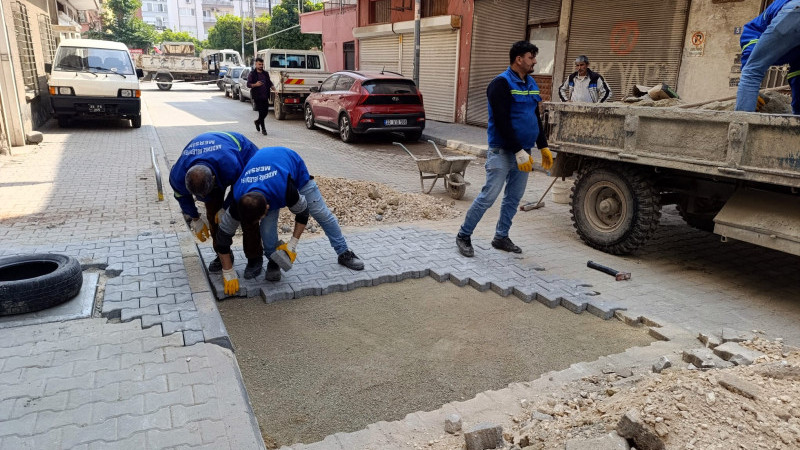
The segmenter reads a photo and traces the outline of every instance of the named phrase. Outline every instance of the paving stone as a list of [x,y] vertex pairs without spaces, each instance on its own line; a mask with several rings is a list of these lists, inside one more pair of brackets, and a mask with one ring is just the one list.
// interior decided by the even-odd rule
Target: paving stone
[[664,370],[672,366],[671,361],[665,356],[661,356],[657,362],[652,365],[652,371],[655,373],[660,373]]
[[537,298],[537,289],[533,286],[514,286],[512,291],[514,295],[525,303],[529,303]]
[[740,378],[732,374],[720,373],[722,374],[718,374],[717,381],[721,386],[732,392],[753,400],[757,400],[761,399],[763,395],[760,387],[746,380]]
[[161,324],[164,321],[180,321],[179,311],[174,311],[168,314],[150,315],[145,315],[141,316],[141,320],[142,328],[145,329],[149,328],[153,326]]
[[489,278],[481,277],[469,277],[468,284],[472,287],[480,292],[484,292],[490,289],[490,283]]
[[722,339],[718,336],[711,333],[700,333],[697,338],[707,347],[713,349],[721,344],[722,344]]
[[568,295],[563,297],[560,301],[560,305],[573,312],[574,313],[579,314],[586,310],[589,302],[585,297]]
[[159,312],[157,305],[151,305],[151,306],[133,309],[129,308],[122,309],[120,319],[123,322],[128,322],[144,315],[157,315]]
[[619,421],[617,425],[616,431],[619,436],[634,441],[636,448],[647,450],[663,450],[665,447],[664,443],[658,435],[651,431],[649,426],[644,423],[638,410],[636,409],[629,409]]
[[684,350],[683,353],[683,361],[692,364],[698,368],[707,369],[731,367],[732,364],[716,356],[711,349],[703,348],[698,349]]
[[764,356],[764,353],[754,350],[746,348],[734,342],[730,341],[717,346],[713,350],[714,354],[725,360],[733,363],[737,365],[749,365],[754,363],[759,358]]
[[[159,314],[164,315],[168,315],[174,312],[196,310],[194,302],[190,300],[190,301],[183,302],[174,304],[159,304]],[[176,321],[180,319],[175,319]]]
[[565,446],[565,450],[630,450],[630,447],[625,438],[621,438],[616,432],[612,432],[604,436],[592,439],[588,439],[576,438],[566,441]]
[[722,328],[722,342],[739,342],[750,341],[756,338],[755,334],[751,332],[745,331],[736,330],[731,328]]
[[616,302],[605,299],[601,296],[591,296],[587,298],[588,303],[586,311],[605,320],[608,320],[615,316],[618,311],[626,309],[623,306]]
[[492,281],[490,284],[490,289],[494,292],[503,297],[507,297],[507,296],[511,295],[514,289],[513,282],[509,281]]
[[205,340],[203,331],[192,331],[183,331],[183,344],[189,346],[204,342]]
[[202,329],[199,319],[194,319],[184,322],[179,322],[165,321],[161,323],[162,333],[166,336],[175,333],[179,331],[197,331]]
[[142,308],[152,306],[160,307],[160,305],[168,305],[176,303],[176,299],[174,294],[158,297],[143,297],[139,299],[140,305]]
[[445,418],[444,427],[444,431],[450,434],[454,434],[461,431],[462,427],[462,420],[460,415],[456,414],[451,414]]
[[503,432],[502,426],[484,422],[472,427],[464,433],[464,437],[467,450],[478,450],[504,448],[505,444],[502,436]]

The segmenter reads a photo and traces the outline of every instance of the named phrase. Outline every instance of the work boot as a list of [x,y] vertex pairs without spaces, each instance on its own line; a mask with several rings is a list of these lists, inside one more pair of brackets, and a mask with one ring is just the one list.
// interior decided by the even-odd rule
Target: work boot
[[256,258],[248,259],[248,262],[244,272],[244,279],[252,279],[258,276],[262,272],[263,259],[261,256]]
[[[220,260],[218,256],[210,263],[209,262],[208,271],[210,273],[220,273],[222,270],[222,265]],[[234,256],[231,252],[231,260],[233,263]]]
[[263,124],[260,126],[262,127],[261,131],[263,135],[268,135],[268,133]]
[[277,263],[273,262],[272,260],[268,259],[265,278],[266,281],[275,282],[280,281],[281,277],[281,273],[280,268]]
[[256,131],[260,131],[261,129],[260,125],[257,119],[255,121],[254,119],[255,128],[256,126]]
[[364,269],[364,264],[356,255],[353,251],[348,249],[348,250],[338,256],[338,263],[350,269],[359,271]]
[[459,233],[456,238],[456,243],[459,251],[463,256],[468,257],[474,257],[474,250],[471,243],[471,236],[463,236]]
[[492,240],[491,245],[495,248],[503,251],[517,253],[522,253],[522,249],[514,244],[508,236],[500,238],[496,237]]

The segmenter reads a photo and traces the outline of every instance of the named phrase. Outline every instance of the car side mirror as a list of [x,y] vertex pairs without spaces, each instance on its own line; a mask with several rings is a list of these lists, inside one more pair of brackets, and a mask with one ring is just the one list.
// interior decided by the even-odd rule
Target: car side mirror
[[47,73],[51,73],[52,69],[52,63],[45,63],[45,70]]
[[143,69],[139,68],[136,69],[136,74],[138,78],[143,78],[144,76],[144,74]]
[[316,86],[312,86],[310,89],[310,92],[319,92],[320,90],[320,88]]

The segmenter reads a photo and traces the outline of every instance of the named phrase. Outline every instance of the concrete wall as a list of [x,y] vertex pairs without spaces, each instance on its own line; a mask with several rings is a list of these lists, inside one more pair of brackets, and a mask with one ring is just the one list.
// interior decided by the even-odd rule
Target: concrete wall
[[355,41],[352,30],[356,27],[357,17],[357,9],[350,9],[341,14],[331,14],[326,16],[322,10],[302,14],[300,18],[301,32],[306,33],[322,34],[323,52],[325,56],[328,71],[333,72],[344,70],[344,64],[343,43]]
[[[677,88],[680,97],[689,102],[697,102],[732,96],[736,95],[740,67],[737,58],[741,51],[739,42],[740,34],[736,34],[737,29],[760,13],[761,0],[747,0],[735,2],[713,3],[709,0],[691,2],[683,53]],[[704,35],[704,43],[700,46],[693,45],[692,38],[698,31]]]
[[27,10],[31,36],[37,69],[39,91],[37,95],[31,91],[26,92],[17,42],[11,0],[0,0],[2,4],[2,22],[0,26],[0,75],[2,80],[0,88],[4,97],[1,105],[8,128],[7,132],[13,146],[25,145],[24,135],[44,124],[50,117],[50,105],[46,74],[44,69],[45,59],[44,52],[45,44],[41,41],[38,18],[40,14],[50,16],[49,12],[41,7],[47,7],[46,2],[33,3],[24,1]]

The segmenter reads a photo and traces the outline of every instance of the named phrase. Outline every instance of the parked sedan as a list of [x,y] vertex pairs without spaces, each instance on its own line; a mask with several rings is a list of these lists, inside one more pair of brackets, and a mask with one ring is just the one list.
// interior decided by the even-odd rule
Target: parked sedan
[[254,111],[255,109],[255,105],[251,97],[251,89],[247,87],[247,80],[252,68],[247,67],[242,70],[238,79],[237,87],[238,95],[238,99],[242,102],[250,102],[253,106]]
[[239,95],[238,86],[240,73],[246,68],[242,67],[231,67],[226,73],[222,80],[223,85],[226,97],[230,97],[234,99],[237,99]]
[[344,142],[351,142],[360,134],[401,132],[407,140],[415,141],[420,139],[425,126],[425,115],[422,96],[413,80],[392,72],[341,71],[330,76],[318,87],[311,87],[312,93],[307,97],[304,107],[305,122],[308,129],[317,127],[338,133]]

